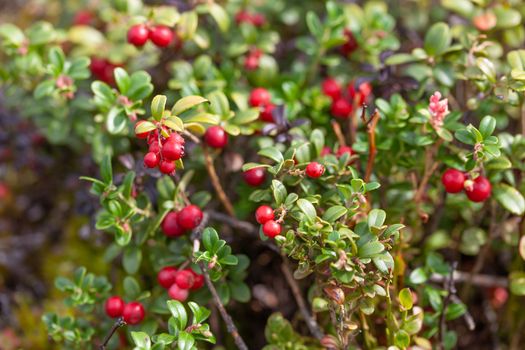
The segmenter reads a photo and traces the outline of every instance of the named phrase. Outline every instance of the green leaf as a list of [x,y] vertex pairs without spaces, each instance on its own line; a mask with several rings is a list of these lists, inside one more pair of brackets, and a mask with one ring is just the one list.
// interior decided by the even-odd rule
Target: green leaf
[[478,57],[476,60],[476,64],[477,66],[483,73],[491,83],[495,83],[496,81],[496,70],[493,63],[488,59],[484,57]]
[[226,95],[221,91],[217,90],[207,95],[207,97],[210,103],[210,107],[213,112],[218,115],[226,117],[230,115],[230,107],[228,99]]
[[141,122],[136,124],[135,129],[135,134],[140,134],[155,130],[156,128],[155,124],[149,121],[143,121]]
[[124,251],[123,258],[123,266],[125,270],[128,274],[135,274],[138,270],[140,266],[142,259],[142,250],[135,246],[127,246]]
[[273,147],[268,147],[263,149],[258,152],[259,155],[273,160],[277,163],[284,161],[284,158],[282,154],[277,148]]
[[235,282],[229,284],[230,289],[232,298],[237,301],[245,303],[249,301],[251,297],[250,289],[249,289],[248,285],[242,282]]
[[385,248],[383,244],[377,241],[369,241],[359,248],[358,254],[360,258],[371,258],[376,255],[382,252]]
[[209,316],[211,314],[210,310],[209,310],[204,307],[199,306],[197,303],[190,301],[188,304],[194,316],[192,323],[193,324],[203,323]]
[[510,290],[512,293],[516,295],[521,296],[525,295],[525,272],[519,271],[514,271],[516,272],[512,272],[509,276],[510,284]]
[[501,205],[506,209],[512,213],[516,215],[522,215],[525,211],[525,200],[522,194],[514,188],[506,184],[499,184],[494,187],[494,193],[496,198]]
[[507,60],[509,64],[512,68],[520,71],[524,71],[525,69],[525,50],[521,49],[520,50],[516,50],[512,51],[507,54]]
[[410,344],[410,336],[406,331],[402,330],[398,330],[395,334],[394,340],[394,344],[401,349],[406,349]]
[[140,287],[136,279],[130,276],[128,276],[124,278],[123,285],[126,297],[131,300],[134,300],[140,295],[141,291]]
[[522,18],[520,12],[512,8],[505,6],[500,5],[493,7],[493,11],[496,16],[497,21],[496,22],[496,28],[511,28],[520,25],[521,20]]
[[324,30],[323,26],[319,18],[314,12],[310,11],[306,14],[306,21],[309,31],[319,40],[322,38]]
[[162,117],[164,112],[167,99],[167,97],[163,95],[158,95],[153,98],[153,99],[151,103],[151,112],[154,119],[160,121]]
[[192,335],[188,333],[185,331],[181,331],[178,338],[177,343],[177,349],[182,350],[192,350],[195,343],[195,340]]
[[374,209],[369,212],[368,217],[368,223],[369,227],[380,227],[383,225],[386,218],[386,212],[380,209]]
[[185,41],[192,39],[194,36],[198,26],[198,14],[194,11],[189,11],[182,13],[179,22],[177,26],[177,32],[181,39]]
[[105,155],[102,161],[100,170],[102,179],[105,184],[111,184],[113,179],[111,157],[110,155]]
[[186,326],[188,321],[188,316],[186,311],[182,303],[176,300],[168,300],[167,303],[168,308],[174,318],[175,318],[178,329],[181,330],[185,329]]
[[198,105],[206,102],[210,102],[205,98],[200,96],[194,95],[190,96],[187,96],[182,98],[176,102],[172,109],[172,113],[175,115],[179,115],[185,111]]
[[485,116],[480,123],[479,130],[483,137],[485,139],[490,136],[491,136],[495,129],[496,125],[496,119],[490,116]]
[[205,248],[208,251],[215,253],[213,250],[216,245],[219,238],[217,231],[212,228],[208,227],[203,231],[202,236],[202,241]]
[[226,11],[219,5],[215,3],[210,3],[208,6],[209,12],[216,22],[218,24],[219,28],[222,32],[226,32],[228,29],[230,25],[230,19]]
[[424,44],[424,50],[431,56],[437,56],[445,52],[450,45],[451,41],[451,36],[449,27],[446,23],[438,22],[433,25],[428,31],[425,37]]
[[398,298],[400,303],[404,310],[408,310],[412,309],[413,305],[412,293],[411,292],[409,288],[403,288],[399,293]]
[[409,276],[409,279],[412,284],[421,284],[427,281],[428,277],[425,271],[422,267],[419,267],[412,271]]
[[301,198],[297,200],[297,204],[300,209],[306,216],[309,221],[314,221],[317,215],[316,212],[315,208],[310,201],[307,200],[303,198]]
[[7,41],[15,45],[20,45],[24,42],[25,38],[25,36],[23,32],[16,26],[10,23],[6,23],[1,25],[0,26],[0,36],[1,36]]
[[151,342],[150,338],[147,333],[143,332],[137,332],[131,331],[131,336],[136,346],[141,348],[141,350],[150,349],[151,347]]
[[120,92],[125,95],[131,85],[131,81],[130,77],[124,69],[120,67],[116,67],[118,68],[115,68],[114,73],[115,80]]
[[272,180],[272,184],[271,186],[273,193],[274,198],[277,206],[280,206],[285,200],[287,196],[287,191],[285,186],[280,181],[276,180]]
[[334,222],[343,216],[347,214],[348,211],[346,207],[340,206],[332,206],[324,213],[322,219],[330,223]]
[[49,52],[49,60],[51,64],[57,68],[58,72],[62,72],[64,68],[65,58],[63,51],[60,48],[56,47],[52,47]]

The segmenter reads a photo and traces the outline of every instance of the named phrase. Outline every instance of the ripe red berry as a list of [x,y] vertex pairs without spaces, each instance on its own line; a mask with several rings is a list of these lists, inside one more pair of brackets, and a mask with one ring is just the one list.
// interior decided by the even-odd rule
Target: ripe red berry
[[259,13],[256,13],[251,16],[251,22],[254,26],[259,27],[263,26],[266,22],[266,19],[264,15]]
[[184,228],[179,225],[178,220],[178,213],[174,211],[170,211],[165,217],[161,224],[161,228],[164,234],[169,237],[177,237],[183,235],[185,232]]
[[344,31],[344,35],[346,39],[346,41],[341,47],[341,51],[343,55],[347,56],[354,52],[358,47],[358,44],[353,33],[349,29],[345,29]]
[[250,94],[249,99],[249,103],[252,107],[256,107],[268,105],[270,103],[271,99],[270,93],[265,89],[263,88],[255,88]]
[[181,289],[177,284],[173,284],[169,289],[168,291],[168,295],[173,299],[181,302],[185,301],[188,297],[189,293],[188,289]]
[[116,318],[122,316],[122,315],[124,308],[125,303],[124,302],[120,297],[116,296],[112,296],[106,300],[105,307],[105,311],[108,316],[112,318]]
[[258,168],[253,168],[243,172],[243,178],[244,180],[248,185],[256,187],[261,185],[265,180],[265,172],[264,168],[260,167]]
[[253,55],[250,54],[246,56],[244,62],[244,68],[247,70],[256,70],[259,66],[259,61],[260,57]]
[[207,145],[214,148],[223,148],[227,145],[228,141],[228,136],[224,129],[222,127],[218,126],[213,126],[209,128],[208,128],[204,136],[204,139]]
[[144,157],[144,165],[149,168],[153,168],[157,166],[159,163],[159,159],[156,153],[150,152],[148,152]]
[[473,180],[472,186],[466,187],[465,191],[469,199],[474,202],[482,202],[489,198],[491,194],[491,185],[487,178],[482,176],[478,176],[477,178]]
[[171,266],[166,266],[161,269],[157,275],[157,278],[159,285],[166,289],[170,288],[175,282],[175,278],[177,273],[177,269],[175,267]]
[[506,289],[502,287],[494,287],[490,289],[489,290],[489,294],[490,298],[489,299],[492,305],[495,309],[498,309],[502,307],[506,302],[508,298],[508,293]]
[[334,79],[332,78],[328,78],[323,81],[322,86],[322,90],[325,95],[330,97],[334,100],[339,99],[341,96],[341,88],[340,84]]
[[73,24],[76,25],[88,25],[93,21],[94,17],[94,16],[90,11],[86,10],[82,10],[78,12],[74,16],[73,20]]
[[184,289],[189,289],[193,287],[195,276],[190,270],[186,269],[184,270],[178,271],[175,277],[175,282],[179,288]]
[[334,117],[338,118],[345,119],[349,117],[351,112],[352,112],[352,105],[346,100],[342,98],[333,101],[333,102],[331,106],[331,112]]
[[94,57],[91,58],[90,66],[90,70],[93,75],[97,77],[101,76],[102,75],[107,64],[106,60],[100,58]]
[[274,238],[275,237],[281,233],[281,225],[275,221],[273,220],[268,220],[263,226],[263,234],[270,238]]
[[307,176],[311,178],[318,178],[324,174],[325,169],[323,165],[317,162],[310,162],[306,167],[305,171]]
[[256,220],[259,224],[263,224],[270,220],[274,220],[274,211],[271,207],[266,205],[263,205],[258,207],[255,213],[255,216]]
[[235,16],[235,20],[237,24],[246,23],[251,23],[252,15],[251,17],[250,13],[245,10],[240,10],[242,11],[237,12]]
[[259,116],[262,121],[269,122],[271,123],[274,122],[273,115],[273,110],[275,109],[275,105],[271,103],[265,105],[260,112],[260,114]]
[[142,24],[138,24],[129,28],[127,35],[127,39],[129,43],[138,47],[142,46],[147,42],[149,35],[149,31],[146,25]]
[[189,205],[182,209],[178,214],[177,221],[182,228],[186,229],[191,230],[197,227],[201,222],[203,217],[203,213],[199,207],[195,205]]
[[178,143],[171,141],[173,142],[166,142],[163,146],[161,150],[161,153],[164,158],[170,160],[177,160],[183,157],[184,153],[184,147],[182,144]]
[[327,155],[332,153],[332,151],[330,147],[326,146],[324,146],[320,154],[321,157],[323,157]]
[[156,154],[160,154],[160,147],[158,142],[152,142],[149,146],[148,151]]
[[336,154],[336,155],[338,158],[342,156],[343,154],[348,153],[350,156],[354,154],[354,152],[352,148],[348,146],[340,146],[337,151]]
[[174,142],[183,145],[185,144],[185,139],[179,134],[175,132],[171,133],[167,141],[168,142]]
[[464,188],[465,176],[461,171],[454,169],[447,169],[443,174],[441,180],[446,192],[451,193],[457,193],[461,192]]
[[194,281],[193,286],[189,289],[193,291],[194,291],[199,289],[203,287],[205,282],[204,276],[195,272],[192,269],[191,271],[194,275]]
[[149,38],[156,46],[161,47],[166,47],[172,42],[174,35],[173,31],[169,28],[170,27],[160,25],[155,27],[150,30],[149,34]]
[[174,173],[176,166],[174,162],[169,160],[162,160],[159,165],[159,170],[164,174],[170,175]]
[[354,82],[350,82],[347,88],[348,94],[351,99],[356,101],[357,105],[361,106],[363,104],[367,101],[372,91],[372,87],[370,83],[368,82],[363,82],[359,85],[358,85],[356,90],[356,88]]
[[139,323],[143,320],[145,316],[145,312],[144,308],[142,304],[138,302],[131,302],[127,304],[126,304],[123,311],[122,315],[124,320],[127,324],[134,325]]
[[159,137],[158,130],[153,130],[152,133],[151,131],[147,137],[147,143],[150,145],[154,143],[157,143],[158,145]]

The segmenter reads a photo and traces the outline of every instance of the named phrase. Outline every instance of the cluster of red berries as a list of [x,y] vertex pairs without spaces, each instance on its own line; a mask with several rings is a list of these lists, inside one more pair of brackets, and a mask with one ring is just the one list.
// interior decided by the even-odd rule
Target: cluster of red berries
[[158,47],[162,47],[161,48],[169,46],[173,40],[175,36],[174,32],[168,26],[160,25],[153,26],[151,27],[145,24],[137,24],[130,27],[127,33],[127,39],[129,43],[137,47],[142,47],[149,40]]
[[318,178],[322,176],[324,174],[325,168],[323,165],[317,162],[311,162],[306,166],[305,171],[306,175],[311,178]]
[[168,295],[173,299],[183,302],[188,298],[190,291],[195,291],[203,287],[204,283],[204,276],[193,271],[191,268],[179,270],[174,266],[166,266],[160,270],[157,276],[157,279],[160,286],[168,290]]
[[263,53],[260,49],[256,48],[252,48],[248,53],[245,58],[244,63],[244,68],[247,70],[256,70],[259,66],[259,60]]
[[332,99],[331,112],[332,115],[337,118],[345,119],[349,117],[353,111],[354,105],[361,106],[367,101],[372,91],[372,87],[368,82],[364,82],[356,86],[354,82],[349,83],[346,90],[346,95],[343,91],[342,87],[338,81],[332,78],[326,78],[322,84],[322,90],[324,94]]
[[264,168],[262,167],[256,167],[258,168],[254,168],[244,171],[243,174],[243,178],[246,183],[251,186],[256,187],[261,186],[264,182],[266,177],[266,173]]
[[488,179],[481,175],[472,180],[467,178],[466,174],[456,169],[447,169],[443,174],[441,179],[447,193],[458,193],[464,190],[469,199],[474,202],[482,202],[490,197],[492,188]]
[[[175,162],[184,156],[184,146],[185,142],[184,138],[175,132],[169,133],[167,129],[162,129],[170,135],[166,138],[164,134],[157,129],[148,132],[138,133],[136,131],[136,137],[140,139],[147,139],[149,147],[148,152],[144,157],[144,165],[148,168],[154,168],[158,166],[159,170],[164,174],[170,175],[174,173],[176,168]],[[145,121],[138,121],[134,129],[137,130],[137,127]]]
[[262,26],[266,23],[266,19],[264,15],[259,13],[251,13],[245,10],[240,10],[235,16],[235,20],[238,25],[242,24],[240,23],[245,23],[253,25],[257,27],[261,27]]
[[[337,149],[336,154],[336,156],[339,158],[343,156],[343,155],[347,153],[351,156],[355,153],[351,147],[347,146],[341,146]],[[321,157],[325,156],[332,153],[332,149],[330,147],[326,146],[324,146],[320,154]]]
[[90,70],[92,74],[95,78],[104,82],[113,86],[115,82],[114,74],[114,70],[118,67],[123,66],[121,65],[115,64],[106,59],[96,57],[92,57],[90,64]]
[[260,113],[259,117],[262,121],[269,122],[274,122],[272,113],[276,106],[271,102],[271,96],[267,89],[261,88],[256,88],[250,92],[249,101],[250,106],[255,107],[260,107]]
[[221,126],[212,126],[205,131],[204,140],[208,146],[219,149],[223,148],[227,145],[228,141],[228,135],[225,131]]
[[118,296],[112,296],[106,300],[105,307],[105,312],[109,317],[114,318],[122,317],[124,321],[128,324],[133,325],[140,323],[144,319],[145,315],[145,310],[142,304],[139,302],[134,301],[126,304],[123,299]]
[[270,238],[274,238],[281,233],[281,225],[275,220],[275,216],[274,211],[271,207],[266,205],[263,205],[258,207],[255,213],[255,217],[257,222],[262,225],[262,231],[264,235]]
[[184,235],[188,230],[192,230],[196,228],[201,222],[203,218],[203,213],[199,207],[195,205],[188,205],[178,212],[176,211],[172,211],[167,214],[161,224],[161,228],[163,233],[168,237],[178,237]]
[[346,41],[340,48],[341,52],[344,56],[348,56],[355,51],[358,47],[358,43],[353,34],[351,30],[347,29],[344,29],[344,34]]

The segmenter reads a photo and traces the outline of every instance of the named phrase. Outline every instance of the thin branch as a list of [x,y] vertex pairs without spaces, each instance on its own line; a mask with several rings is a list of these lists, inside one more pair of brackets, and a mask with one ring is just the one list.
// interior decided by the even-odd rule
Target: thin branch
[[125,325],[126,324],[121,316],[115,322],[109,332],[104,339],[103,343],[99,346],[99,350],[105,350],[107,345],[114,334],[117,330],[119,328]]
[[297,304],[302,315],[309,329],[311,334],[316,338],[320,340],[324,337],[324,335],[316,321],[312,316],[309,311],[296,280],[294,278],[289,265],[288,260],[284,255],[283,257],[283,262],[281,265],[281,269],[287,282],[291,289]]
[[432,147],[426,149],[425,154],[425,162],[423,175],[418,187],[414,196],[414,201],[416,205],[417,211],[420,216],[425,223],[428,219],[428,215],[421,210],[420,206],[428,183],[431,177],[438,168],[439,164],[434,158],[439,148],[443,142],[443,139],[440,138]]
[[213,160],[208,151],[204,145],[203,149],[203,153],[205,160],[205,165],[213,186],[219,198],[219,199],[230,216],[235,217],[234,209],[232,204],[225,192],[221,184],[213,163]]
[[[455,283],[467,283],[471,282],[474,286],[485,288],[499,287],[508,288],[508,282],[507,278],[495,276],[483,274],[478,274],[472,275],[471,273],[459,271],[454,271],[453,277]],[[438,274],[434,274],[430,276],[430,281],[437,283],[442,283],[447,279],[443,276]]]
[[342,146],[346,146],[346,143],[345,138],[341,129],[341,127],[337,121],[336,120],[332,120],[331,124],[332,126],[332,128],[337,139],[340,147]]
[[456,293],[453,275],[455,270],[457,266],[457,262],[453,262],[451,269],[450,274],[444,286],[447,292],[447,294],[443,301],[442,306],[438,329],[438,335],[439,341],[437,345],[438,349],[444,349],[445,338],[446,330],[446,310],[448,306],[451,301],[452,295]]
[[369,155],[366,168],[365,177],[365,182],[369,182],[372,173],[375,157],[377,152],[375,140],[375,130],[377,123],[380,119],[380,115],[377,109],[376,109],[370,119],[367,125],[367,130],[369,142]]

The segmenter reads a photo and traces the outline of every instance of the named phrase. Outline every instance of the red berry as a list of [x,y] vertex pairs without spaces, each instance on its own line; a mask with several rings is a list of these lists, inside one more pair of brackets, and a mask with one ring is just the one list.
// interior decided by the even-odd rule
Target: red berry
[[156,153],[152,152],[148,152],[144,157],[144,165],[149,168],[153,168],[157,166],[159,163],[159,159]]
[[195,272],[192,269],[191,271],[194,275],[194,281],[193,286],[189,289],[193,291],[194,291],[199,289],[203,287],[205,282],[204,276]]
[[159,165],[159,170],[164,174],[170,175],[174,173],[176,166],[174,162],[172,161],[166,160],[162,160]]
[[472,186],[466,187],[465,191],[469,199],[474,202],[482,202],[489,198],[491,194],[491,185],[487,178],[482,176],[478,176],[477,178],[473,180]]
[[318,178],[324,174],[325,169],[323,165],[317,162],[310,162],[306,167],[305,171],[307,176],[311,178]]
[[326,146],[324,146],[320,154],[321,157],[323,157],[327,155],[332,153],[332,151],[330,147]]
[[90,69],[93,75],[97,76],[98,77],[103,74],[104,71],[107,64],[106,60],[100,58],[94,57],[92,57],[91,60],[90,65]]
[[122,315],[124,308],[125,303],[124,302],[120,297],[116,296],[112,296],[106,300],[105,307],[105,311],[108,316],[112,318],[116,318],[122,316]]
[[249,103],[252,107],[256,107],[268,105],[270,103],[271,99],[270,93],[265,89],[263,88],[257,88],[251,91],[249,98]]
[[169,160],[177,160],[183,157],[184,153],[184,147],[182,144],[174,142],[166,142],[163,146],[161,150],[161,153],[163,157]]
[[347,56],[354,52],[358,47],[358,44],[353,33],[348,29],[344,29],[344,34],[346,39],[346,43],[344,43],[341,47],[341,51],[343,55]]
[[443,174],[441,180],[446,192],[451,193],[457,193],[461,192],[464,188],[465,176],[461,171],[454,169],[447,169]]
[[147,138],[147,143],[151,145],[153,143],[157,143],[158,145],[158,136],[159,138],[158,130],[152,130],[154,131],[150,132]]
[[147,41],[149,36],[149,31],[146,25],[142,24],[138,24],[129,28],[127,35],[127,39],[130,44],[134,45],[139,47],[144,45]]
[[203,213],[199,207],[195,205],[189,205],[182,209],[178,214],[177,221],[182,228],[186,229],[191,230],[197,227],[201,222],[203,217]]
[[123,311],[122,315],[124,320],[127,324],[134,325],[139,323],[143,320],[145,316],[145,312],[144,308],[142,304],[138,302],[131,302],[127,304],[126,304]]
[[263,107],[264,108],[260,111],[260,115],[259,116],[262,121],[269,122],[274,122],[273,115],[273,110],[275,109],[275,105],[271,103],[270,103]]
[[348,153],[349,155],[350,156],[354,154],[354,152],[352,148],[348,146],[340,146],[337,151],[336,154],[336,155],[338,158],[342,156],[343,154]]
[[177,284],[173,284],[169,289],[168,291],[168,295],[173,299],[181,302],[185,301],[188,297],[189,293],[188,289],[181,289]]
[[351,112],[352,112],[352,105],[346,100],[342,98],[333,101],[331,108],[331,114],[337,118],[340,118],[345,119],[349,117]]
[[171,133],[168,139],[168,142],[174,142],[183,145],[185,144],[185,139],[179,134],[175,132]]
[[265,180],[265,172],[264,168],[260,167],[258,168],[253,168],[243,172],[243,178],[244,180],[248,185],[256,187],[261,185]]
[[172,31],[169,27],[165,26],[160,25],[162,26],[157,26],[151,29],[149,33],[149,38],[156,46],[161,47],[166,47],[172,42],[174,35],[173,31]]
[[323,81],[322,86],[322,90],[325,95],[330,97],[334,100],[339,99],[341,96],[341,88],[340,84],[334,79],[332,78],[328,78]]
[[254,55],[248,54],[250,55],[247,55],[244,61],[244,68],[247,70],[256,70],[259,66],[259,57]]
[[237,24],[246,23],[251,23],[252,18],[250,14],[250,13],[245,10],[242,10],[238,12],[237,13],[235,16],[235,20]]
[[135,125],[135,136],[140,139],[147,139],[150,134],[150,132],[149,131],[140,133],[137,133],[136,131],[139,126],[140,125],[146,121],[143,120],[139,120]]
[[347,88],[348,94],[351,99],[356,101],[357,105],[361,106],[362,105],[367,101],[372,91],[372,87],[370,83],[368,82],[364,82],[359,85],[358,84],[357,91],[354,82],[350,82]]
[[266,19],[264,15],[259,13],[256,13],[251,16],[251,22],[254,26],[259,27],[263,26],[266,22]]
[[172,211],[167,214],[162,222],[161,227],[162,230],[165,235],[169,237],[177,237],[183,235],[185,232],[184,228],[180,226],[178,222],[178,218],[179,214],[174,211]]
[[158,155],[159,153],[160,155],[160,147],[158,142],[153,142],[149,145],[149,149],[148,147],[149,152],[152,152]]
[[228,136],[227,134],[222,127],[218,126],[211,126],[213,127],[208,128],[204,136],[205,141],[208,146],[215,148],[223,148],[227,145],[228,141]]
[[161,269],[157,275],[157,279],[159,284],[164,288],[167,289],[171,287],[175,282],[175,278],[177,273],[177,269],[175,267],[171,266],[166,266]]
[[266,205],[263,205],[258,207],[255,213],[255,216],[256,220],[259,224],[263,224],[270,220],[274,220],[274,211],[271,207]]
[[193,273],[189,270],[188,269],[184,270],[178,271],[175,277],[175,282],[179,288],[184,289],[189,289],[193,286],[195,277]]
[[270,238],[274,238],[275,237],[281,233],[281,225],[275,221],[273,220],[268,220],[263,226],[263,234]]
[[94,18],[93,14],[90,11],[84,10],[76,13],[73,20],[73,24],[76,25],[89,25]]
[[508,293],[506,289],[502,287],[494,287],[489,290],[490,297],[490,301],[492,305],[495,309],[498,309],[502,307],[506,302],[508,298]]

